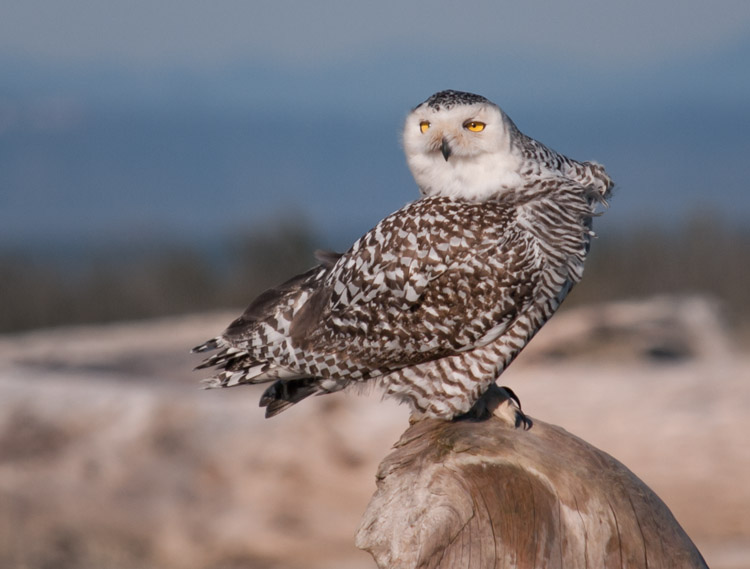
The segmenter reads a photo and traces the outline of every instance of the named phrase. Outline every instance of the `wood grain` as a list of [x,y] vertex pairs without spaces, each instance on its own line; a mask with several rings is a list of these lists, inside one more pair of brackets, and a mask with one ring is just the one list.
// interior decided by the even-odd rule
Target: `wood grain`
[[518,419],[517,409],[498,388],[494,412],[484,420],[445,421],[429,419],[412,424],[380,466],[377,476],[378,487],[365,513],[357,533],[357,546],[371,553],[380,569],[539,568],[706,568],[705,561],[664,503],[636,476],[615,459],[559,427],[535,419],[528,429]]

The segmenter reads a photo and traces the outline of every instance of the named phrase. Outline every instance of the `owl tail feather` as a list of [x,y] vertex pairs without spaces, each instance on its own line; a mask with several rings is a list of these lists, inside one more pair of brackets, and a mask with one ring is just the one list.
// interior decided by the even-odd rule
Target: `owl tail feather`
[[296,379],[280,380],[276,381],[269,387],[265,391],[261,397],[259,405],[266,408],[265,418],[273,417],[295,404],[319,391],[318,380],[314,378],[305,377]]

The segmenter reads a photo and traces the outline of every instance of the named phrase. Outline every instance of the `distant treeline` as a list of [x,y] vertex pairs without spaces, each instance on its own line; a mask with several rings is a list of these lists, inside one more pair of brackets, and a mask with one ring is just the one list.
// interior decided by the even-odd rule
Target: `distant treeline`
[[[225,308],[242,308],[260,292],[315,264],[313,252],[317,245],[312,232],[300,224],[237,239],[227,244],[220,264],[213,255],[189,246],[155,248],[143,255],[118,256],[116,250],[78,265],[75,270],[67,270],[63,264],[33,262],[19,255],[5,254],[0,257],[0,332],[12,332],[41,327],[138,319]],[[750,330],[750,303],[747,292],[750,281],[750,231],[728,227],[715,220],[702,218],[671,230],[644,226],[624,235],[607,235],[595,240],[582,282],[573,292],[564,307],[590,302],[664,294],[697,293],[710,295],[720,300],[732,325],[745,332]]]
[[54,326],[140,319],[247,305],[258,293],[314,265],[315,238],[305,224],[293,225],[280,225],[276,229],[230,239],[213,254],[192,245],[157,245],[137,250],[126,247],[71,254],[71,262],[33,258],[19,254],[0,254],[0,333]]
[[664,294],[703,294],[718,300],[723,312],[720,316],[736,331],[746,335],[750,333],[750,299],[747,294],[750,283],[750,228],[727,226],[710,213],[696,216],[676,228],[668,229],[656,226],[634,226],[630,232],[603,237],[594,241],[582,282],[574,289],[567,304],[571,305],[609,300],[634,298]]

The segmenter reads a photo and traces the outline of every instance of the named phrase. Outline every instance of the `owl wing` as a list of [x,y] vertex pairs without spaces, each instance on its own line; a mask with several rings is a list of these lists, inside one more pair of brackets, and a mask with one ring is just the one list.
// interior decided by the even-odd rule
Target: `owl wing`
[[[500,201],[479,204],[455,201],[447,198],[427,198],[411,204],[387,218],[355,244],[351,250],[336,261],[321,286],[295,316],[290,329],[292,343],[303,353],[317,355],[315,360],[346,361],[348,366],[369,377],[486,345],[500,336],[533,305],[545,302],[563,288],[562,278],[556,290],[548,291],[549,267],[533,233],[524,228],[516,204]],[[314,365],[308,372],[315,375],[337,375],[336,369]]]

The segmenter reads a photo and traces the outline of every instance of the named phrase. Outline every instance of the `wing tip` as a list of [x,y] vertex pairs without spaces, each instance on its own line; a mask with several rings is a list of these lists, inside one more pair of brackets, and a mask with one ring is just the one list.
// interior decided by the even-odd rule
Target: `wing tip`
[[329,269],[332,268],[343,254],[334,251],[319,249],[314,252],[315,257],[325,268]]

